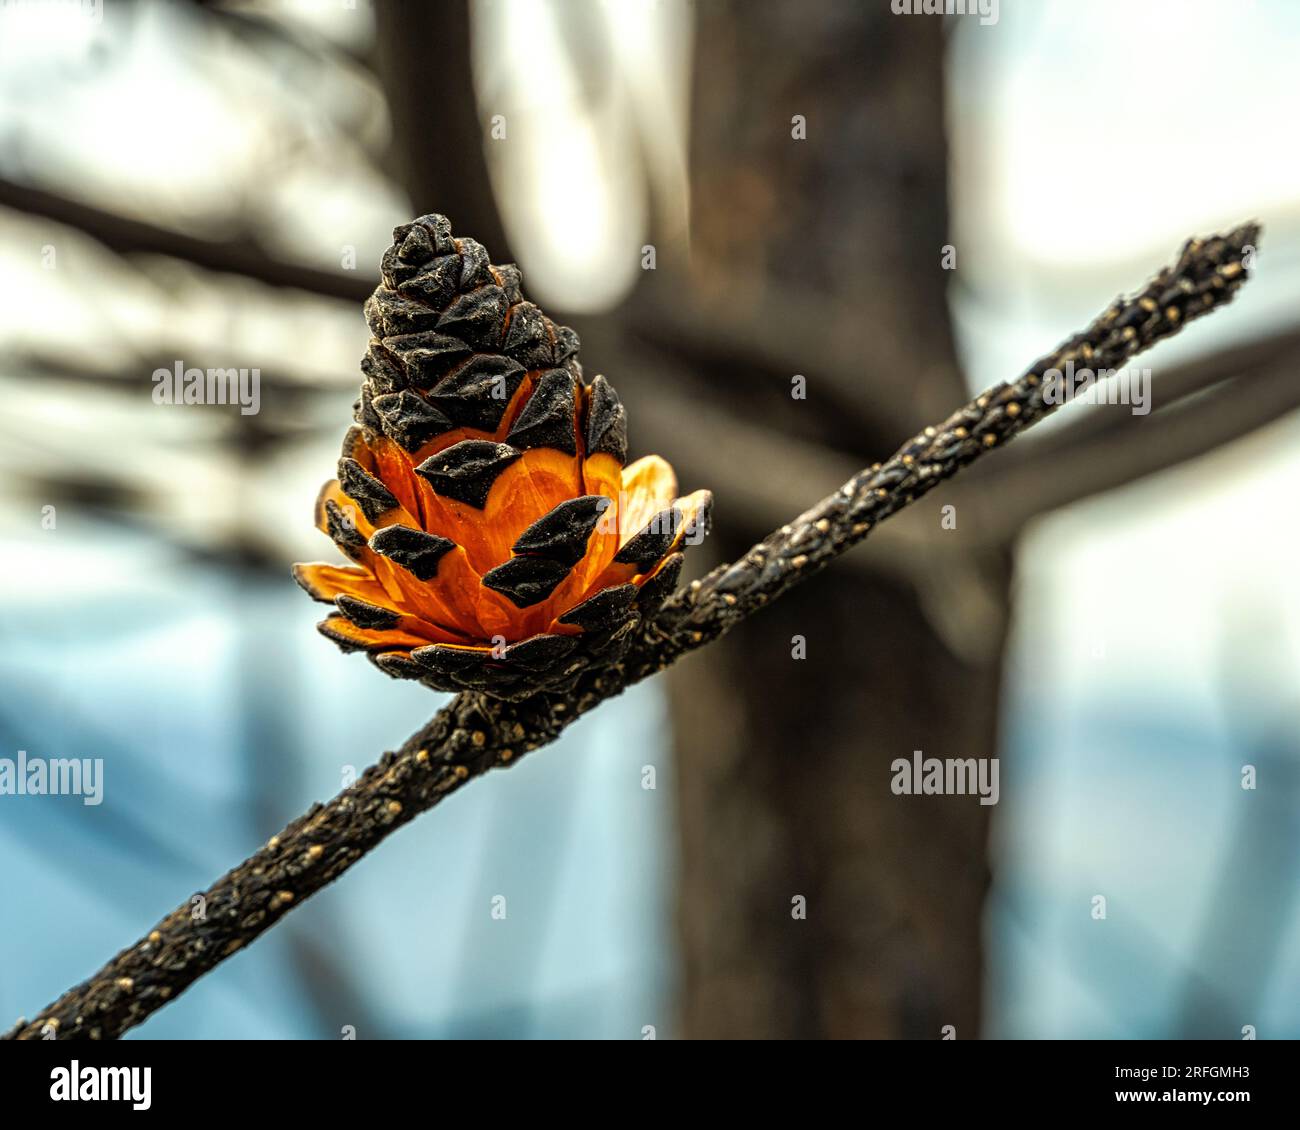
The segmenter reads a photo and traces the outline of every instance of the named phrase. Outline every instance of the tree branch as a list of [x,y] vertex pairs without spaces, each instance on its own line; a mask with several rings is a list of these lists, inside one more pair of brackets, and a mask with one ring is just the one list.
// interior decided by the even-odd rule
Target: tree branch
[[0,179],[0,205],[75,228],[121,255],[152,253],[179,259],[213,271],[240,275],[274,287],[300,289],[326,297],[364,303],[374,286],[375,275],[358,272],[354,275],[283,262],[274,258],[248,237],[224,240],[202,238],[127,217],[37,187]]
[[645,626],[622,663],[586,674],[568,695],[541,694],[514,704],[473,693],[460,694],[395,753],[388,753],[331,802],[314,806],[202,894],[200,907],[182,903],[150,932],[29,1022],[21,1021],[4,1038],[113,1038],[140,1023],[195,981],[271,928],[284,914],[337,877],[401,826],[490,768],[507,766],[553,740],[575,719],[688,652],[716,638],[866,537],[878,524],[1056,409],[1043,401],[1041,375],[1071,359],[1094,368],[1121,368],[1133,355],[1181,329],[1187,322],[1229,301],[1246,277],[1243,250],[1257,239],[1258,226],[1247,223],[1223,237],[1189,241],[1176,264],[1164,270],[1137,295],[1114,302],[1088,328],[1040,360],[1015,382],[998,384],[940,423],[907,441],[894,456],[855,475],[839,490],[753,547],[742,557],[677,592]]
[[[915,511],[879,535],[871,555],[852,559],[856,568],[905,580],[915,576],[918,554],[999,550],[1013,543],[1032,521],[1055,510],[1180,465],[1241,438],[1300,407],[1300,384],[1291,377],[1300,358],[1300,328],[1293,327],[1221,348],[1158,373],[1159,394],[1151,414],[1145,417],[1093,407],[1050,435],[1036,434],[996,461],[982,462],[943,495],[964,517],[961,541],[951,539],[928,512]],[[857,463],[844,452],[794,436],[751,415],[739,417],[690,387],[678,358],[630,340],[584,331],[584,345],[595,345],[594,355],[619,356],[624,384],[655,388],[655,396],[637,407],[636,431],[653,450],[675,441],[681,454],[673,460],[683,481],[708,482],[717,497],[726,497],[729,515],[761,530],[792,511],[802,484],[822,489],[851,475]],[[780,449],[783,474],[758,478],[749,472]],[[1143,442],[1135,429],[1153,427],[1159,435]]]

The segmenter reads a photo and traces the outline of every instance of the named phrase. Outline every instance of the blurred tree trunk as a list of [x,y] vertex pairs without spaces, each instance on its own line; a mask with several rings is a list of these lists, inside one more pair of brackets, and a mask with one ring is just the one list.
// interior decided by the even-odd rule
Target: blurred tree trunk
[[[905,584],[870,573],[870,542],[856,570],[842,563],[671,672],[680,812],[681,1026],[690,1037],[939,1037],[943,1024],[967,1038],[977,1035],[982,984],[981,915],[989,878],[986,855],[989,810],[971,797],[905,797],[892,794],[890,762],[918,750],[937,757],[994,757],[1009,576],[1007,555],[975,560],[961,550],[959,526],[940,574],[952,582]],[[754,344],[748,358],[688,367],[698,378],[689,394],[806,441],[822,443],[869,463],[965,398],[947,313],[940,248],[948,241],[942,59],[943,20],[892,18],[887,6],[824,3],[700,5],[692,145],[692,255],[678,298],[705,327],[715,318]],[[765,531],[740,522],[721,497],[714,553],[734,559]],[[706,485],[733,454],[724,443],[680,461],[688,486]],[[782,451],[777,445],[745,473],[770,480],[782,475]],[[981,621],[960,627],[972,580],[983,596]],[[820,374],[846,355],[861,358],[857,370],[834,383]],[[791,398],[793,372],[807,376],[807,399]],[[794,114],[806,119],[806,141],[792,138]],[[806,638],[807,658],[793,658],[794,637]],[[793,915],[795,896],[806,898],[806,920]],[[809,503],[827,484],[808,483]]]
[[[681,1022],[685,1035],[701,1037],[913,1036],[935,1038],[951,1023],[963,1038],[976,1035],[982,982],[981,929],[989,810],[970,797],[897,797],[890,790],[890,761],[919,749],[938,757],[995,756],[998,689],[1008,600],[1008,557],[963,550],[960,523],[931,555],[875,574],[871,543],[777,605],[670,671],[680,815]],[[941,19],[893,17],[888,7],[815,0],[797,5],[764,2],[698,5],[689,264],[669,245],[628,306],[608,315],[575,319],[591,373],[606,368],[629,402],[634,447],[670,455],[686,488],[713,484],[719,492],[712,553],[732,559],[789,516],[791,443],[850,456],[855,466],[890,454],[908,434],[966,400],[949,326],[940,248],[948,241]],[[504,242],[483,163],[482,123],[457,121],[459,163],[444,165],[446,118],[472,112],[464,4],[431,13],[413,6],[380,5],[377,52],[393,109],[399,172],[418,210],[442,209],[504,259]],[[437,99],[417,79],[434,32],[443,46]],[[794,484],[809,505],[839,484],[811,479]],[[757,453],[743,439],[746,427],[766,428],[772,442]],[[916,507],[937,526],[943,490]],[[807,377],[807,399],[790,398],[794,374]],[[792,138],[794,114],[806,119],[807,140]],[[806,638],[807,658],[791,658],[794,636]],[[794,897],[807,899],[807,919],[791,917]]]

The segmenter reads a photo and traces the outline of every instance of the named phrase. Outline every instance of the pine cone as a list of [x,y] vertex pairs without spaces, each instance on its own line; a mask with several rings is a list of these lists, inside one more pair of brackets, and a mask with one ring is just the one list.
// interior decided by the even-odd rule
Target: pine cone
[[318,628],[345,650],[365,650],[384,672],[444,691],[472,689],[515,700],[541,690],[566,690],[583,670],[619,661],[642,620],[676,587],[684,544],[694,544],[706,531],[711,495],[705,490],[677,499],[675,476],[666,461],[652,454],[626,466],[626,411],[604,377],[583,380],[575,331],[554,324],[521,294],[521,273],[515,265],[492,266],[479,242],[453,237],[447,218],[430,214],[398,228],[381,264],[382,281],[364,308],[373,337],[362,365],[364,380],[335,480],[325,484],[317,503],[317,523],[354,565],[299,564],[294,577],[311,596],[337,608]]

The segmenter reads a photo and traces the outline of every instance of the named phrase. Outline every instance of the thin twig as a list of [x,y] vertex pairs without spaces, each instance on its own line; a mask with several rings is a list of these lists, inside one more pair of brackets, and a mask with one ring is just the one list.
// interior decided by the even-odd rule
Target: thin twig
[[287,912],[337,877],[397,829],[488,769],[511,765],[527,753],[553,741],[574,719],[724,632],[833,560],[878,525],[983,454],[1002,445],[1056,409],[1043,400],[1042,375],[1071,361],[1097,369],[1121,368],[1133,355],[1181,329],[1185,323],[1229,301],[1246,277],[1243,251],[1257,240],[1258,226],[1248,223],[1225,236],[1187,243],[1176,265],[1165,269],[1136,296],[1115,301],[1090,327],[1033,365],[1018,381],[997,385],[939,424],[910,439],[891,459],[854,475],[842,488],[729,564],[675,594],[646,626],[622,664],[589,674],[568,695],[542,694],[510,704],[474,693],[460,694],[395,753],[387,753],[356,782],[325,805],[317,804],[203,893],[199,904],[183,903],[145,936],[29,1022],[21,1021],[4,1038],[112,1038],[140,1023],[204,974],[265,932]]

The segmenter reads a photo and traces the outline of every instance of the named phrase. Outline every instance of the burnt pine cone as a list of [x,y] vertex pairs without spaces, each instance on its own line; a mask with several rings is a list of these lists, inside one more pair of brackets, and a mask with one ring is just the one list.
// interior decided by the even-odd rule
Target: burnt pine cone
[[602,376],[584,381],[575,331],[553,323],[521,294],[521,273],[515,265],[491,265],[482,244],[452,235],[448,219],[435,213],[398,227],[381,263],[382,281],[364,308],[373,337],[362,365],[364,380],[337,472],[318,497],[316,520],[353,565],[298,564],[293,575],[311,596],[336,608],[318,627],[345,650],[364,650],[384,672],[443,691],[478,690],[514,700],[542,690],[566,691],[584,670],[618,662],[644,617],[654,612],[676,585],[684,547],[706,533],[711,494],[703,490],[678,499],[672,467],[654,454],[627,465],[626,415],[615,392]]

